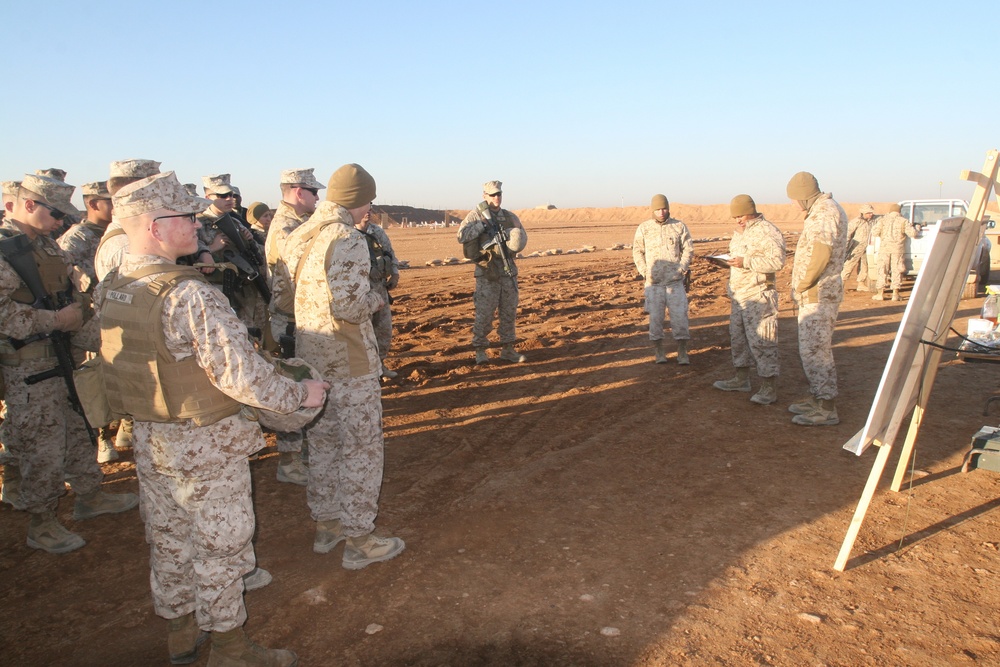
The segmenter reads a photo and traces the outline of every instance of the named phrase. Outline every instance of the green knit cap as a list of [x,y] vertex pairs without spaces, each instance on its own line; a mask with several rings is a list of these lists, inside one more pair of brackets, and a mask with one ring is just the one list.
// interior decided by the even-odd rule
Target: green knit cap
[[822,193],[821,192],[816,178],[813,174],[803,171],[794,175],[790,180],[787,186],[786,191],[789,198],[793,200],[806,201]]
[[754,201],[749,195],[741,194],[733,198],[730,203],[731,217],[747,215],[757,215],[757,212]]
[[344,165],[334,172],[329,181],[326,196],[326,200],[340,205],[348,209],[358,208],[374,200],[376,196],[376,184],[374,178],[360,165],[352,163]]

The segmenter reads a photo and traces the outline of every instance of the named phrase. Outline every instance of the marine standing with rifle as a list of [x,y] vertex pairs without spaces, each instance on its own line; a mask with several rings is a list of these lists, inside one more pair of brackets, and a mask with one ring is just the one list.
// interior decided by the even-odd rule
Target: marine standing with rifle
[[526,358],[514,349],[516,338],[515,323],[519,298],[515,257],[527,245],[527,235],[518,217],[510,211],[502,208],[502,182],[489,180],[483,187],[484,201],[468,214],[462,222],[458,231],[458,241],[463,244],[464,255],[475,262],[476,289],[474,295],[475,318],[473,326],[472,344],[475,349],[475,364],[487,363],[488,336],[493,327],[494,316],[499,313],[498,335],[502,346],[499,358],[516,363],[524,362]]
[[[55,515],[59,498],[65,491],[64,480],[68,481],[76,496],[73,518],[79,520],[125,511],[139,504],[135,494],[114,495],[101,493],[102,474],[86,432],[87,423],[71,404],[70,383],[57,371],[57,351],[53,338],[63,334],[62,344],[67,343],[68,333],[80,329],[83,319],[81,304],[72,300],[73,291],[69,281],[70,260],[49,235],[66,215],[77,211],[70,202],[74,187],[48,177],[28,175],[23,179],[11,216],[0,229],[7,242],[19,243],[26,251],[0,255],[0,361],[6,388],[7,415],[0,429],[0,437],[21,466],[20,506],[31,514],[26,544],[31,547],[60,555],[84,546],[85,540],[60,524]],[[36,292],[49,297],[40,301]],[[48,379],[36,381],[43,373]],[[33,266],[35,275],[27,275]],[[16,263],[24,274],[14,269]]]
[[392,297],[388,292],[397,286],[399,279],[399,263],[393,251],[389,236],[382,227],[371,221],[372,214],[370,210],[355,227],[363,234],[368,247],[371,264],[369,279],[372,290],[378,292],[384,299],[385,305],[373,314],[372,320],[381,366],[381,376],[390,379],[397,377],[397,373],[387,368],[385,362],[392,339],[392,320],[391,309]]

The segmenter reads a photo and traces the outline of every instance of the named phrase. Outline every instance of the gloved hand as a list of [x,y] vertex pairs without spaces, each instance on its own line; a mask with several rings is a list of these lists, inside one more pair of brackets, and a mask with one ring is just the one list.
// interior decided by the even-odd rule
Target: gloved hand
[[55,330],[67,332],[76,331],[81,328],[83,321],[83,316],[81,304],[77,303],[73,303],[63,308],[56,312],[56,317]]

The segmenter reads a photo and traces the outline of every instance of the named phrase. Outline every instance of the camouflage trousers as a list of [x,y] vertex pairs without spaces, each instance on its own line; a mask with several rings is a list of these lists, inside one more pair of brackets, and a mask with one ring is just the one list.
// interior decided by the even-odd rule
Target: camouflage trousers
[[731,304],[730,332],[733,363],[736,368],[749,368],[755,365],[759,376],[765,378],[776,377],[779,373],[779,360],[777,339],[778,317],[778,294],[776,290],[767,290],[755,297],[738,300],[733,298]]
[[244,588],[242,577],[255,567],[255,557],[251,540],[256,526],[251,496],[251,479],[247,459],[240,457],[230,461],[209,478],[172,477],[137,467],[140,486],[141,512],[145,521],[146,539],[150,546],[150,580],[155,613],[165,619],[175,618],[194,612],[198,626],[204,630],[223,632],[242,626],[247,617],[243,596]]
[[276,432],[276,448],[278,452],[298,452],[302,451],[304,435],[303,430],[291,432]]
[[96,452],[87,435],[83,418],[72,409],[64,380],[58,376],[30,385],[25,384],[26,377],[51,369],[55,364],[55,358],[25,360],[19,366],[1,366],[6,388],[5,402],[6,416],[0,428],[0,438],[12,461],[19,463],[22,478],[21,497],[26,510],[33,513],[56,510],[59,498],[65,493],[64,481],[68,482],[77,495],[85,495],[99,489],[104,474],[96,460]]
[[516,340],[515,324],[519,295],[516,278],[503,276],[494,281],[482,276],[477,276],[474,297],[475,316],[472,340],[473,347],[484,348],[489,346],[488,336],[493,328],[494,315],[499,314],[498,336],[502,345],[514,344]]
[[905,270],[902,252],[880,252],[877,259],[877,266],[875,280],[875,290],[878,292],[884,289],[888,280],[893,291],[899,290]]
[[842,274],[842,281],[846,284],[847,280],[853,276],[856,270],[858,273],[857,279],[859,284],[866,284],[868,279],[868,265],[865,246],[859,246],[846,258]]
[[645,301],[644,309],[649,315],[649,337],[651,341],[663,340],[664,335],[664,325],[665,317],[669,313],[671,333],[675,340],[690,340],[688,317],[688,303],[683,281],[676,281],[662,285],[655,285],[647,286],[644,291]]
[[318,418],[307,430],[310,446],[310,463],[308,472],[307,501],[313,521],[341,520],[346,535],[351,536],[367,535],[373,531],[381,486],[384,460],[381,391],[377,375],[367,375],[359,378],[341,379],[327,379],[331,384],[326,405]]
[[379,359],[384,361],[391,346],[392,336],[392,317],[388,291],[383,284],[373,286],[372,290],[380,293],[385,302],[384,306],[372,315],[372,320],[378,352]]
[[798,312],[798,341],[800,358],[804,372],[809,383],[811,395],[817,399],[832,400],[838,395],[836,370],[832,348],[832,339],[840,303],[834,302],[822,302],[810,304],[800,304]]

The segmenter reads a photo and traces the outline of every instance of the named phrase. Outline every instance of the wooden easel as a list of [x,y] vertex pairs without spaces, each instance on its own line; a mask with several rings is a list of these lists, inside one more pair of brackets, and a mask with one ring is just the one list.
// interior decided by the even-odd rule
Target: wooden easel
[[[873,438],[871,444],[876,445],[879,451],[833,568],[838,571],[843,571],[887,462],[899,426],[909,407],[907,402],[897,403],[887,427],[881,434],[885,439]],[[890,489],[896,492],[900,490],[940,363],[942,348],[924,345],[926,355],[919,376],[912,416],[895,474]],[[997,179],[1000,162],[997,149],[988,152],[982,173],[963,171],[959,178],[977,183],[965,220],[982,225],[992,190],[1000,203],[1000,190]],[[941,346],[945,343],[955,308],[952,306],[952,314],[932,335],[930,342]],[[936,311],[942,311],[949,305],[934,303]],[[861,432],[854,437],[861,438]],[[957,306],[957,297],[953,306]]]

